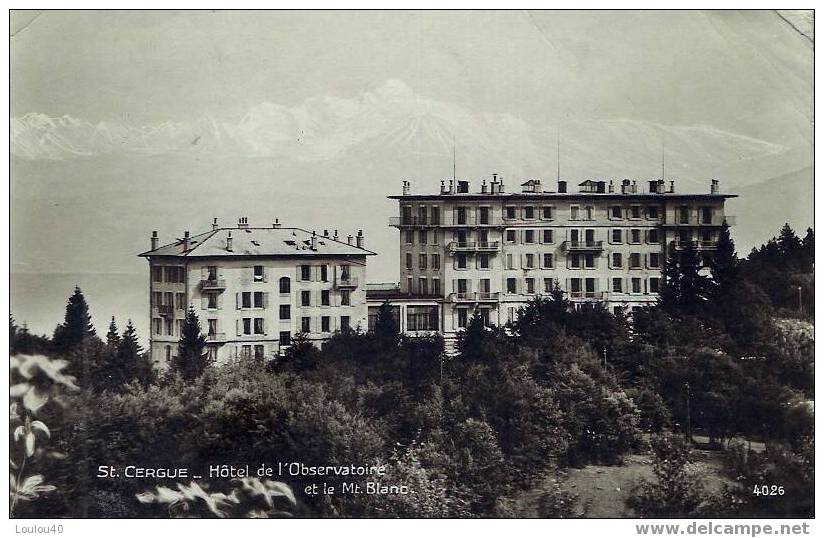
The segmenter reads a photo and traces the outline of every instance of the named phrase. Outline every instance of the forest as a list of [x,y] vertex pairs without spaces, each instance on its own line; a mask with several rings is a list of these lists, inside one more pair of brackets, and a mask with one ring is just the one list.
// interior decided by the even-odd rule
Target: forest
[[[487,328],[477,316],[461,334],[454,353],[448,353],[440,336],[412,337],[397,334],[389,307],[382,308],[373,333],[339,332],[319,350],[299,335],[285,356],[266,362],[245,359],[219,366],[208,364],[204,338],[195,310],[188,312],[175,363],[163,372],[154,370],[130,321],[121,331],[113,317],[104,338],[99,337],[80,288],[67,301],[65,319],[50,336],[37,336],[10,320],[11,517],[157,518],[174,517],[587,517],[578,507],[578,493],[564,481],[569,471],[595,465],[620,468],[632,453],[649,457],[651,478],[639,478],[627,498],[627,513],[640,517],[813,517],[814,481],[813,417],[814,365],[814,234],[810,228],[802,239],[787,225],[765,244],[739,259],[725,224],[716,250],[709,257],[692,247],[673,253],[663,270],[664,282],[657,305],[628,316],[611,314],[602,304],[575,309],[559,288],[532,301],[510,326]],[[207,476],[209,464],[255,468],[294,462],[315,466],[373,466],[383,468],[382,476]],[[100,467],[192,469],[201,479],[100,477]],[[698,449],[715,453],[723,487],[709,489],[692,464]],[[344,483],[366,487],[369,481],[402,493],[370,494],[341,493]],[[313,483],[335,487],[335,494],[308,493]]]

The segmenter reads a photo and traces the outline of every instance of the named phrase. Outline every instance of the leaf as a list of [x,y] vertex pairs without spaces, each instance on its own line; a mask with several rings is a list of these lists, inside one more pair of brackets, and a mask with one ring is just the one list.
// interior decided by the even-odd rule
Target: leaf
[[25,478],[20,488],[21,491],[31,492],[44,481],[43,475],[37,474]]
[[14,429],[14,442],[18,442],[21,437],[25,434],[25,429],[23,425],[21,425]]
[[25,439],[26,454],[30,457],[34,454],[35,450],[35,437],[33,432],[27,432]]
[[31,428],[34,432],[34,430],[39,430],[46,434],[46,436],[50,438],[50,432],[48,428],[42,421],[36,420],[31,422]]
[[26,393],[23,398],[23,403],[26,408],[32,412],[35,413],[48,402],[49,396],[47,392],[42,392],[34,386],[33,388]]
[[142,492],[135,495],[140,503],[151,503],[155,502],[156,497],[153,493],[149,492]]
[[29,383],[23,382],[14,385],[10,387],[9,392],[11,398],[17,398],[22,396],[30,390],[31,386]]

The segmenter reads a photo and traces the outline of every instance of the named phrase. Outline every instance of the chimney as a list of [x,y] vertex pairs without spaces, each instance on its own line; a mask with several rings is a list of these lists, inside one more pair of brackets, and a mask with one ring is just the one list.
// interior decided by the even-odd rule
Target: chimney
[[649,192],[652,193],[657,193],[658,184],[658,180],[652,180],[650,181],[649,182]]
[[453,180],[449,180],[449,188],[448,192],[449,194],[453,194],[454,192],[454,182]]
[[612,180],[609,181],[608,192],[610,193],[614,193],[614,185]]
[[670,181],[669,193],[674,193],[675,191],[675,181],[673,180]]
[[248,226],[248,217],[240,217],[238,221],[238,228],[247,228]]
[[487,184],[486,179],[483,179],[482,182],[481,188],[481,192],[482,194],[486,194],[487,192]]
[[351,234],[347,236],[347,244],[351,245],[352,243],[353,236]]
[[329,231],[328,229],[324,229],[323,233],[323,237],[326,238],[330,237],[329,236]]
[[356,241],[356,246],[359,248],[364,248],[364,238],[363,231],[359,229],[357,234]]
[[635,180],[632,181],[631,191],[633,194],[637,193],[637,184]]
[[558,180],[558,193],[566,193],[567,191],[567,182],[564,180]]
[[504,184],[502,176],[499,181],[499,193],[503,193],[504,191]]
[[158,248],[159,244],[158,232],[153,230],[151,238],[151,250],[155,250]]
[[272,226],[274,228],[280,228],[281,226],[281,225],[278,218],[276,218],[275,221]]
[[440,185],[440,194],[446,194],[447,190],[446,192],[445,180],[441,180]]
[[311,239],[311,244],[310,248],[314,251],[317,250],[317,240],[316,233],[313,229]]
[[409,194],[410,186],[410,182],[404,180],[402,184],[402,194],[405,196]]
[[716,179],[712,179],[711,182],[711,194],[718,194],[719,190],[719,181]]
[[662,194],[665,192],[665,183],[663,179],[661,179],[657,181],[657,193]]
[[335,229],[334,231],[333,240],[337,241],[338,239],[338,229]]
[[184,232],[183,247],[183,251],[188,251],[190,246],[190,234],[189,230]]
[[621,190],[621,194],[626,194],[629,186],[630,186],[630,182],[628,179],[624,179],[623,181],[622,179]]
[[229,253],[233,251],[233,241],[231,231],[229,231],[228,234],[226,241],[226,249]]
[[218,219],[216,216],[213,220],[212,226],[212,230],[214,231],[218,229]]

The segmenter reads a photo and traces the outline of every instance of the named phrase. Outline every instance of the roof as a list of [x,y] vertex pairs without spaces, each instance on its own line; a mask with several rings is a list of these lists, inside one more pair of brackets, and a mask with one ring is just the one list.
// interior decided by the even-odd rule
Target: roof
[[[139,254],[140,257],[164,256],[191,257],[302,256],[355,256],[376,255],[372,251],[323,236],[316,236],[316,250],[310,249],[312,232],[297,228],[262,228],[244,227],[242,228],[221,228],[190,237],[188,250],[184,251],[182,240]],[[227,240],[231,233],[232,240],[232,251],[227,250]]]
[[450,199],[473,200],[510,199],[573,199],[577,198],[628,199],[635,199],[647,201],[659,200],[735,198],[739,196],[735,194],[709,193],[625,193],[615,192],[611,193],[581,192],[570,192],[562,193],[547,191],[537,193],[527,192],[495,193],[472,193],[391,195],[386,198],[398,200],[446,200]]
[[537,184],[540,184],[540,180],[532,179],[530,179],[521,184],[521,186],[533,186]]

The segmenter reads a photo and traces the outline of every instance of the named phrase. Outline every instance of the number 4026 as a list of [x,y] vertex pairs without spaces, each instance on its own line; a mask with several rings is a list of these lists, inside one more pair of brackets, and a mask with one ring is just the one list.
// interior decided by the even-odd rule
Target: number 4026
[[780,485],[755,485],[753,489],[753,495],[758,496],[783,496],[785,492],[784,487]]

